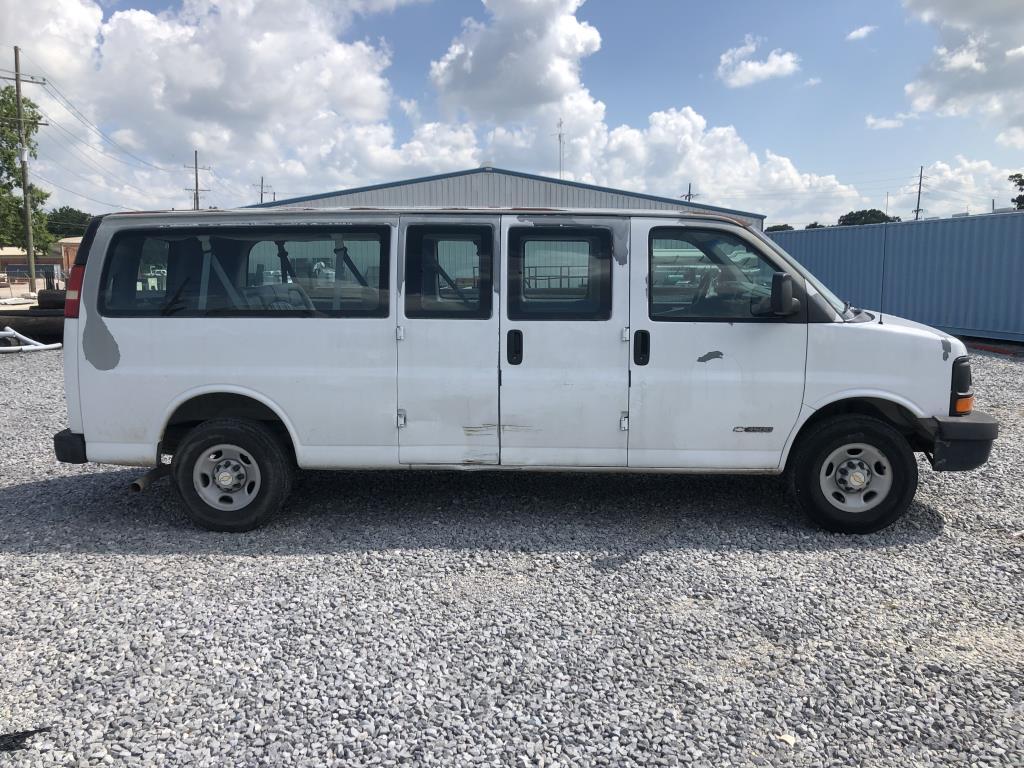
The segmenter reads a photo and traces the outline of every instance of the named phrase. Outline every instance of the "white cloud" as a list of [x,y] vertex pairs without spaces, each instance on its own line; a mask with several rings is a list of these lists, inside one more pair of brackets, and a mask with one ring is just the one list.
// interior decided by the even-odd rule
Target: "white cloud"
[[971,37],[960,47],[955,50],[950,50],[945,47],[939,47],[935,49],[935,53],[939,60],[939,66],[946,71],[971,70],[984,73],[988,67],[981,58],[980,46],[983,40]]
[[822,83],[822,79],[819,77],[812,77],[807,79],[804,83],[804,87],[816,87]]
[[1015,126],[1007,129],[999,133],[996,138],[996,142],[1004,146],[1024,150],[1024,128]]
[[1024,128],[1024,29],[1024,17],[1019,0],[904,0],[904,4],[913,15],[936,28],[941,44],[936,47],[931,61],[905,89],[913,111],[919,113],[933,112],[942,116],[979,114],[1001,124],[1003,128]]
[[784,52],[780,49],[773,49],[764,60],[751,59],[762,41],[746,34],[743,45],[729,49],[721,54],[717,74],[720,79],[730,88],[745,87],[768,79],[789,76],[799,71],[800,56],[792,52]]
[[903,126],[903,121],[900,117],[892,118],[877,118],[870,114],[865,117],[865,123],[867,127],[873,130],[883,130],[899,128]]
[[[1010,205],[1011,187],[1007,179],[1012,170],[999,167],[988,161],[971,160],[963,156],[957,156],[952,163],[937,161],[924,167],[925,185],[921,203],[925,216],[938,216],[943,217],[962,212],[982,213],[991,209],[994,200],[996,208]],[[917,182],[916,176],[890,196],[890,210],[907,217],[916,204]]]
[[431,63],[430,77],[448,107],[475,117],[502,119],[518,117],[542,104],[557,104],[568,95],[580,89],[580,60],[599,50],[601,39],[597,30],[574,15],[584,0],[488,0],[484,3],[491,15],[487,23],[466,19],[462,31],[440,59]]
[[846,37],[846,41],[853,41],[865,39],[877,29],[877,26],[869,25],[864,25],[850,32]]

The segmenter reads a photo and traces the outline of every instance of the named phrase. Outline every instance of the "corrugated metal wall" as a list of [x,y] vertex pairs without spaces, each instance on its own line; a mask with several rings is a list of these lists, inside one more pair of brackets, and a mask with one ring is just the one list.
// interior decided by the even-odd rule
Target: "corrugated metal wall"
[[[295,205],[308,208],[326,208],[356,206],[395,207],[495,207],[614,208],[648,210],[669,210],[723,212],[691,204],[665,202],[611,190],[592,189],[561,183],[557,180],[545,180],[508,174],[495,170],[420,181],[402,182],[370,189],[343,192],[331,196],[296,200]],[[760,228],[763,222],[762,218],[746,216],[739,212],[725,211],[729,215]],[[284,200],[284,206],[292,204]]]
[[1024,341],[1024,213],[1005,213],[927,221],[804,230],[770,233],[771,237],[841,297],[867,309],[877,309],[963,335]]

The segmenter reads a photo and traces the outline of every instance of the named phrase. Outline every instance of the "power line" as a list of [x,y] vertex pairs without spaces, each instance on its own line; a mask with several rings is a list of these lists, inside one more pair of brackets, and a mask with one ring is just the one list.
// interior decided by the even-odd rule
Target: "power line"
[[87,200],[112,208],[119,208],[123,210],[134,210],[125,206],[104,201],[88,196],[69,188],[63,186],[43,177],[37,173],[36,176],[42,181],[54,187]]
[[44,89],[58,100],[65,109],[77,119],[125,155],[152,169],[173,173],[176,169],[162,167],[137,156],[107,134],[87,117],[58,87],[53,77],[35,62],[35,66],[45,77]]
[[[50,138],[56,139],[60,145],[93,169],[105,178],[109,177],[117,182],[121,185],[131,188],[143,194],[148,194],[146,191],[131,183],[112,171],[104,168],[83,154],[73,145],[68,143],[67,140],[57,134],[49,133]],[[78,138],[58,125],[54,127],[60,128],[66,132],[73,141],[77,141],[86,147],[98,151],[105,156],[107,155],[86,142]]]

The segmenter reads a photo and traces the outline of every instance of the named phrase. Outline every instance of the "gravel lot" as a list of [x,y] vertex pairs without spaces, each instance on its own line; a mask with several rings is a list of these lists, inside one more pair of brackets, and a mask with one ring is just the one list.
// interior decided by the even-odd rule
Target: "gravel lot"
[[253,535],[210,534],[190,527],[164,479],[143,494],[129,495],[130,469],[60,466],[52,456],[50,436],[66,425],[59,353],[0,356],[0,733],[50,727],[0,759],[14,765],[716,765],[1024,765],[1024,539],[1012,535],[1024,528],[1024,360],[974,355],[978,401],[1004,424],[991,464],[975,473],[939,476],[922,464],[922,486],[911,514],[886,532],[856,539],[818,532],[796,517],[775,478],[382,473],[304,474],[285,515]]

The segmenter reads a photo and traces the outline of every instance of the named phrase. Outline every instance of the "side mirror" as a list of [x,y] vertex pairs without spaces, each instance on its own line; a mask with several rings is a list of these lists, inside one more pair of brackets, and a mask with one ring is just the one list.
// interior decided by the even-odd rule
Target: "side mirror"
[[789,316],[798,313],[801,306],[799,300],[793,297],[793,283],[792,278],[788,273],[780,272],[775,272],[772,277],[772,285],[770,301],[771,313],[778,316]]

